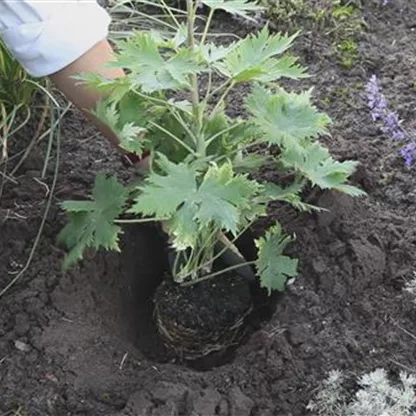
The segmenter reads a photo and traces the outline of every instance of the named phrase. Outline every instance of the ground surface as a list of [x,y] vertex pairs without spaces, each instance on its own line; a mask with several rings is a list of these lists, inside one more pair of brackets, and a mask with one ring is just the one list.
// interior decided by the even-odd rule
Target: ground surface
[[[370,193],[368,198],[354,201],[347,197],[321,195],[318,202],[331,210],[325,214],[293,217],[279,209],[271,213],[271,218],[279,218],[298,238],[292,250],[300,259],[301,275],[279,302],[271,321],[254,332],[230,363],[203,373],[171,362],[159,362],[164,351],[158,350],[149,308],[143,297],[163,266],[155,254],[158,242],[151,229],[127,232],[129,245],[121,255],[103,254],[92,256],[79,267],[64,276],[59,269],[63,253],[56,243],[56,237],[65,220],[57,202],[88,193],[95,173],[102,170],[124,172],[113,150],[109,149],[101,138],[91,138],[92,130],[79,114],[73,113],[66,118],[59,180],[56,193],[35,258],[25,276],[0,301],[0,415],[18,409],[21,415],[93,416],[150,415],[295,416],[306,415],[305,406],[318,384],[329,370],[337,368],[356,374],[382,366],[396,373],[404,368],[415,369],[416,306],[402,291],[403,284],[416,268],[416,169],[405,169],[392,141],[382,136],[371,120],[365,105],[363,85],[374,72],[381,78],[386,96],[411,129],[416,123],[416,31],[416,2],[395,0],[392,5],[380,9],[375,2],[366,0],[363,13],[368,27],[359,40],[360,60],[351,70],[343,69],[331,59],[330,37],[318,32],[307,34],[298,41],[296,51],[314,74],[316,102],[334,118],[333,138],[327,143],[338,158],[356,158],[363,164],[354,179]],[[6,285],[26,260],[45,209],[46,188],[34,179],[40,175],[42,155],[35,152],[22,168],[18,186],[8,184],[0,203],[0,289]],[[271,179],[274,172],[263,172]]]

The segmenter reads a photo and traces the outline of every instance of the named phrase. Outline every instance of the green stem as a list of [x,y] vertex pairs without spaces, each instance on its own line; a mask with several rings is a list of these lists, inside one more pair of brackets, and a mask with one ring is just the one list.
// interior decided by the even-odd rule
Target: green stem
[[119,224],[129,224],[142,223],[157,222],[166,221],[170,219],[168,218],[141,218],[139,219],[118,219],[114,220],[114,223]]
[[206,141],[207,145],[207,147],[217,138],[222,135],[234,129],[235,128],[240,126],[244,122],[241,122],[224,129],[221,131],[212,136]]
[[229,267],[213,273],[211,273],[199,279],[182,283],[181,286],[185,287],[190,286],[215,277],[217,276],[242,267],[247,266],[255,265],[257,261],[251,261],[247,262],[241,263],[240,264],[232,266]]
[[220,98],[212,111],[210,116],[214,115],[215,113],[222,104],[227,96],[228,94],[235,85],[235,81],[231,81],[230,85],[225,90]]
[[225,81],[219,86],[212,91],[206,98],[207,101],[209,101],[214,98],[215,95],[224,88],[227,87],[228,84],[232,82],[232,80],[230,79],[228,79]]
[[187,133],[191,138],[195,144],[197,143],[197,139],[193,132],[191,130],[181,116],[181,115],[171,109],[169,109],[170,112],[181,125]]
[[208,17],[202,37],[200,43],[201,46],[205,43],[208,33],[215,10],[214,8],[211,8]]
[[196,154],[194,150],[183,141],[172,133],[158,124],[152,121],[150,121],[150,124],[157,128],[164,133],[173,139],[179,144],[183,147],[189,152],[193,155],[196,156]]
[[210,70],[208,76],[208,83],[206,93],[204,100],[205,104],[208,103],[208,100],[211,93],[212,83],[212,70]]
[[168,6],[164,0],[161,0],[162,5],[164,6],[163,9],[168,13],[170,17],[173,20],[174,24],[177,26],[178,30],[181,26],[178,20],[177,20],[175,15],[173,14],[172,9],[170,6]]
[[[200,264],[195,266],[195,268],[192,268],[191,272],[189,272],[183,276],[181,277],[184,279],[201,270],[208,266],[212,265],[214,261],[221,257],[230,247],[230,245],[225,245],[224,248],[219,251],[216,255],[211,257],[209,260],[204,263],[201,262]],[[237,235],[234,239],[229,242],[232,244],[240,238],[244,232],[248,230],[249,228],[253,223],[253,221],[250,221]]]
[[[196,74],[190,74],[191,90],[191,98],[196,131],[197,145],[197,153],[199,157],[204,157],[206,152],[206,147],[204,138],[201,133],[202,127],[202,119],[200,106],[199,91],[198,79]],[[195,48],[195,31],[194,26],[196,5],[194,4],[194,0],[187,0],[187,14],[188,44],[189,49],[193,51]]]
[[[10,136],[12,136],[18,131],[21,129],[27,124],[31,117],[31,112],[30,108],[27,107],[26,109],[27,113],[26,112],[26,117],[14,130],[9,133]],[[21,108],[21,106],[18,107]]]

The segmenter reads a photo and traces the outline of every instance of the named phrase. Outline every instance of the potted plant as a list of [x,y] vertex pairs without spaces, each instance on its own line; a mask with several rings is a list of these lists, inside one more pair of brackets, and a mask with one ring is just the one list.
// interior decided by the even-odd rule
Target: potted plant
[[[286,91],[277,83],[283,78],[298,79],[306,77],[306,71],[287,52],[297,36],[270,33],[267,27],[257,33],[225,46],[209,42],[210,27],[214,13],[219,9],[246,18],[260,7],[250,2],[237,0],[201,0],[210,10],[201,34],[197,35],[196,18],[200,1],[188,0],[185,19],[180,21],[168,7],[168,13],[178,29],[172,34],[150,31],[137,32],[131,38],[119,42],[116,64],[129,74],[124,78],[109,80],[90,75],[81,76],[83,81],[108,93],[108,98],[98,105],[95,114],[118,134],[122,148],[141,154],[145,148],[151,152],[150,168],[146,178],[139,184],[124,186],[113,177],[98,175],[90,201],[67,201],[62,204],[69,215],[69,222],[62,231],[61,238],[70,250],[65,262],[66,268],[81,258],[86,248],[119,250],[119,237],[124,223],[161,222],[175,254],[168,275],[155,293],[155,316],[158,327],[165,342],[184,358],[193,359],[225,348],[238,341],[245,317],[252,309],[248,280],[255,270],[261,287],[270,292],[284,290],[286,281],[297,274],[297,260],[286,256],[283,251],[293,238],[285,235],[277,222],[257,240],[258,256],[254,261],[245,261],[234,244],[238,237],[262,216],[266,215],[268,205],[273,201],[283,201],[301,210],[314,209],[301,200],[301,193],[306,185],[335,190],[356,196],[364,193],[346,182],[357,166],[355,161],[336,162],[316,138],[326,133],[330,118],[311,104],[311,91],[296,93]],[[270,163],[278,170],[291,175],[293,182],[287,186],[258,181],[249,172],[265,163]],[[246,113],[237,118],[227,114],[227,105],[231,93],[243,84],[251,88],[244,99]],[[253,150],[260,145],[277,147],[279,151],[263,155]]]

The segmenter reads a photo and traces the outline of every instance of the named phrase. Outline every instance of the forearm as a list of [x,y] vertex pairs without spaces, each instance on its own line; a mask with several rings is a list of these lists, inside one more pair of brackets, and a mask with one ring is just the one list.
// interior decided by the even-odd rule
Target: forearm
[[101,131],[113,144],[117,146],[118,140],[114,133],[105,125],[92,116],[89,110],[93,109],[99,100],[104,98],[102,94],[80,82],[74,79],[73,76],[83,73],[94,73],[105,77],[111,79],[124,76],[124,72],[120,69],[111,69],[106,66],[113,58],[113,50],[108,41],[104,40],[95,45],[79,58],[69,65],[61,70],[49,76],[52,81],[57,87],[77,107],[85,111],[85,113]]

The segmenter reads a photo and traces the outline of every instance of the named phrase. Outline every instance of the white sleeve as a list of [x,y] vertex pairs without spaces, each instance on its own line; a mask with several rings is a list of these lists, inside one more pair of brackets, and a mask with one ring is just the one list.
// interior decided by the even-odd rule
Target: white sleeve
[[106,11],[94,0],[0,0],[0,36],[16,58],[31,75],[38,77],[49,75],[57,72],[76,60],[96,44],[107,37],[110,17]]

